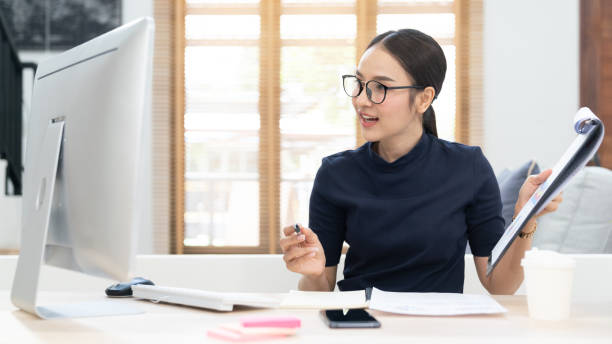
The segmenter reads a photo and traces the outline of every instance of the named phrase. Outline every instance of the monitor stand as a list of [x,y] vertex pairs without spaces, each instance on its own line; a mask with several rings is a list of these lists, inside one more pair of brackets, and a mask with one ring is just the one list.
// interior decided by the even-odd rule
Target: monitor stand
[[23,217],[20,252],[11,293],[11,299],[14,305],[23,310],[44,319],[60,318],[86,317],[144,313],[139,309],[125,304],[119,300],[109,299],[105,301],[40,306],[36,305],[40,272],[43,260],[50,220],[54,190],[61,150],[65,122],[62,116],[51,120],[46,131],[38,161],[34,161],[34,166],[29,166],[34,176],[33,180],[37,181],[35,196],[31,192],[29,199],[24,191],[23,208],[21,213],[29,215]]

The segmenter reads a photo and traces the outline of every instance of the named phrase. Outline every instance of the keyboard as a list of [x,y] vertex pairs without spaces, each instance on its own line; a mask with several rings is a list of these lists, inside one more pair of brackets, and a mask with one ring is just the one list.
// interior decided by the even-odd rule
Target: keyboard
[[143,299],[147,299],[155,303],[160,302],[215,310],[220,311],[232,311],[236,305],[260,308],[278,308],[282,300],[282,295],[270,293],[236,293],[209,291],[197,289],[142,285],[132,285],[133,297]]

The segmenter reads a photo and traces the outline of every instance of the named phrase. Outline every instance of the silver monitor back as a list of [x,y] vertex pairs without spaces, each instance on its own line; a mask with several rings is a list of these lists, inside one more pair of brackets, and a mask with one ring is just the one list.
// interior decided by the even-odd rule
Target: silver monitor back
[[[149,113],[154,26],[152,18],[144,18],[127,24],[39,64],[36,74],[27,137],[22,217],[22,231],[20,253],[11,295],[13,303],[20,308],[45,318],[60,316],[78,316],[83,310],[60,310],[36,305],[39,272],[42,262],[52,265],[96,276],[120,280],[127,280],[135,256],[138,229],[144,224],[150,203],[142,198],[147,194],[145,180],[146,163],[143,131],[145,116]],[[99,315],[87,311],[85,315]]]

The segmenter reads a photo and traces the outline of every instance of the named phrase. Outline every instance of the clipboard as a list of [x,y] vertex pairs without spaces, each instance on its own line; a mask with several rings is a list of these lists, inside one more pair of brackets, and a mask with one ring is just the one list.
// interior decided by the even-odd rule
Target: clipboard
[[604,133],[604,126],[600,119],[587,107],[579,108],[574,118],[574,126],[577,136],[553,168],[552,173],[546,181],[538,187],[511,224],[507,228],[493,249],[488,259],[487,270],[487,276],[491,273],[505,253],[529,220],[541,210],[547,206],[563,189],[566,185],[592,158],[603,141]]

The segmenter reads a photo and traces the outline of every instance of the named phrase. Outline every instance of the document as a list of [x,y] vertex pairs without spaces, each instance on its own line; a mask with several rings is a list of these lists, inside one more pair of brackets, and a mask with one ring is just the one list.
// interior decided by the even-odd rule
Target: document
[[373,288],[370,301],[366,300],[365,290],[332,292],[291,291],[284,294],[238,293],[215,292],[195,289],[140,285],[136,285],[132,287],[134,298],[148,299],[154,302],[160,302],[177,304],[222,311],[232,311],[235,305],[239,305],[263,308],[304,309],[345,309],[366,308],[401,314],[439,316],[453,315],[502,313],[507,311],[488,295],[476,295],[445,293],[421,293],[387,292]]
[[300,291],[291,290],[281,301],[280,308],[287,308],[326,309],[344,309],[367,308],[368,304],[365,295],[365,290],[332,292]]
[[507,310],[488,295],[482,295],[451,293],[422,293],[400,292],[385,292],[373,287],[369,308],[370,309],[399,314],[429,316],[445,316],[479,314],[494,314],[507,312]]
[[504,233],[493,249],[488,261],[487,275],[489,275],[528,221],[541,210],[547,206],[550,201],[559,194],[576,173],[580,171],[596,153],[604,137],[604,126],[600,119],[587,108],[580,108],[574,118],[574,126],[577,136],[553,168],[552,173],[546,181],[538,187],[532,196],[521,210],[515,219],[506,229]]

